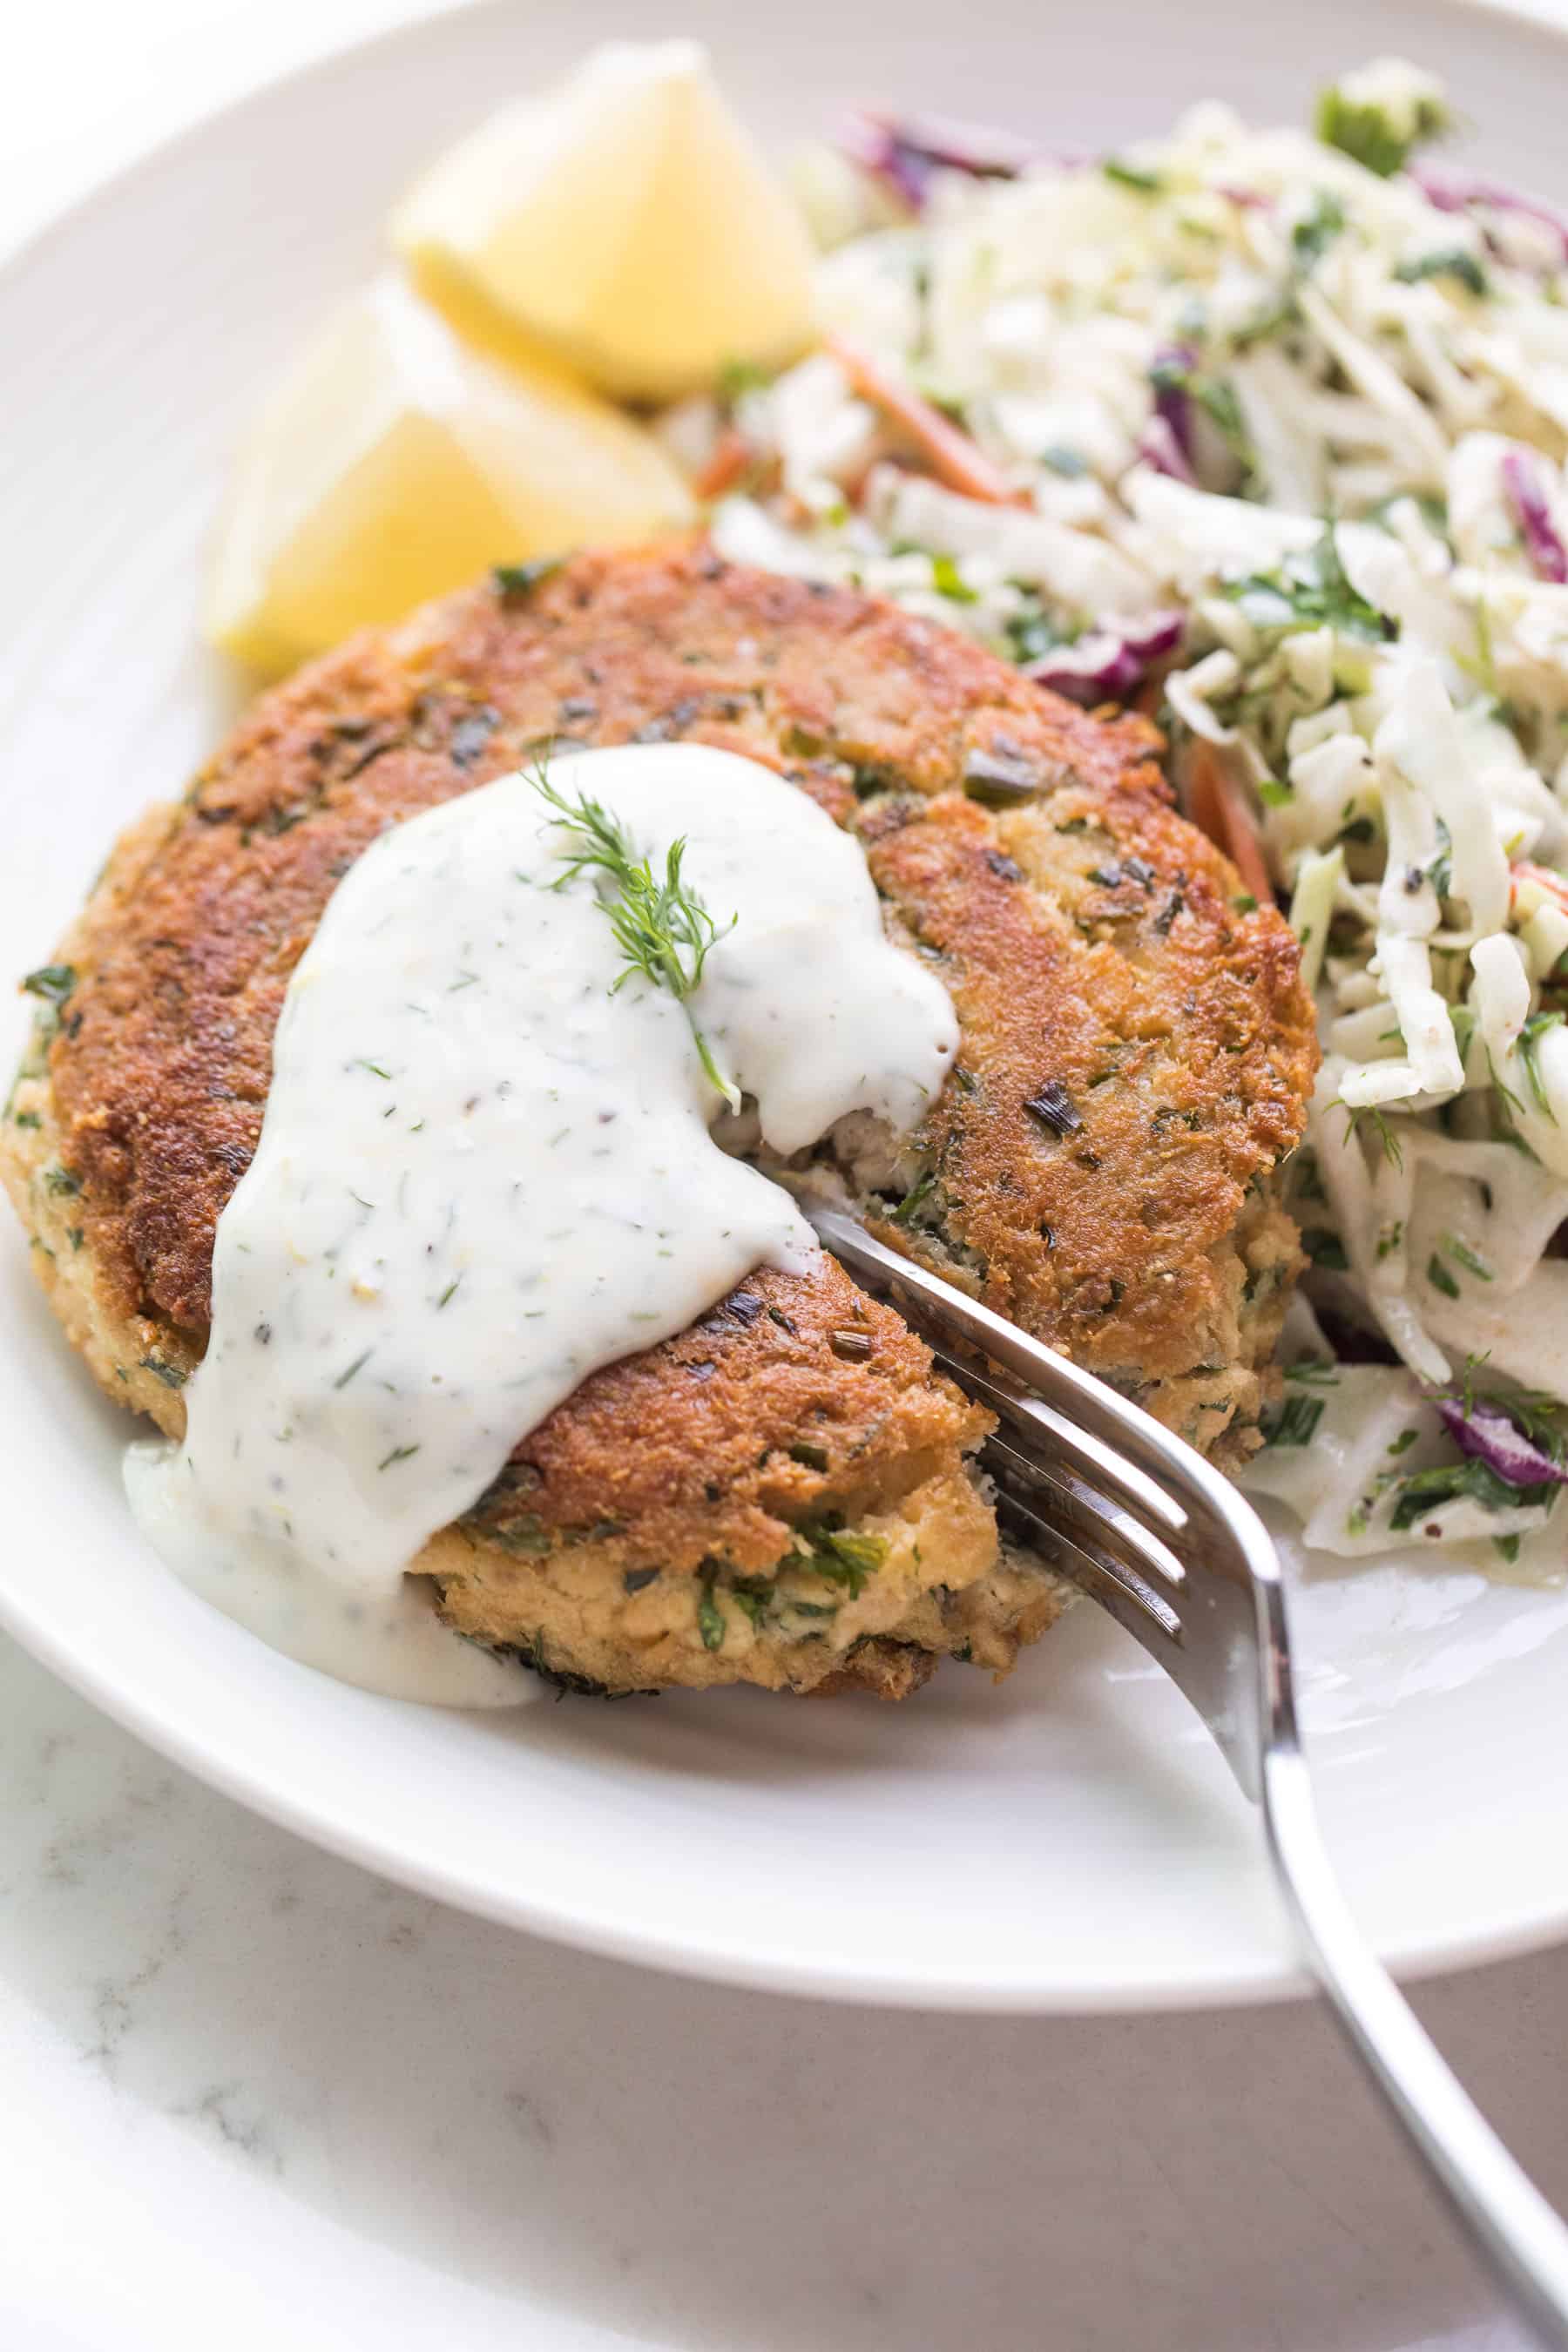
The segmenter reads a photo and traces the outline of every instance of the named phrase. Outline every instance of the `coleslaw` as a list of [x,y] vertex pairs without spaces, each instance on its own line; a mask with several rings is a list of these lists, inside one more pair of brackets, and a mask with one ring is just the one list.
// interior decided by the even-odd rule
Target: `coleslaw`
[[940,121],[857,117],[839,149],[803,159],[799,184],[820,238],[818,350],[773,381],[745,377],[667,415],[660,428],[710,500],[713,539],[734,560],[865,588],[973,636],[1084,704],[1140,698],[1164,727],[1184,804],[1230,852],[1252,897],[1275,891],[1298,934],[1319,1008],[1325,1062],[1288,1189],[1312,1266],[1286,1332],[1284,1393],[1247,1479],[1300,1511],[1310,1543],[1351,1558],[1415,1539],[1454,1559],[1539,1577],[1562,1570],[1568,1514],[1554,1516],[1568,1438],[1568,230],[1540,205],[1421,159],[1450,119],[1441,87],[1406,64],[1385,60],[1346,77],[1320,101],[1316,131],[1250,130],[1219,103],[1193,109],[1168,137],[1090,161]]

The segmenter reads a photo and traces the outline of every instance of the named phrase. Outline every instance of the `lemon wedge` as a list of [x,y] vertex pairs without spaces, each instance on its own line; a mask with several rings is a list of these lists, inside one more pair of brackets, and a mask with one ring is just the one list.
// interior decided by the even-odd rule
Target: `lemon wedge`
[[355,626],[396,619],[424,599],[468,583],[491,563],[564,552],[579,545],[631,544],[691,518],[691,499],[678,471],[653,436],[550,364],[507,365],[466,349],[445,321],[391,274],[363,289],[321,331],[276,393],[241,459],[212,579],[205,625],[211,639],[255,667],[275,673],[336,642]]
[[392,222],[392,239],[424,290],[469,332],[483,311],[550,347],[605,390],[631,399],[668,400],[710,383],[728,361],[783,364],[810,340],[810,241],[797,208],[726,106],[700,44],[605,44],[550,93],[503,110],[435,164],[410,194]]

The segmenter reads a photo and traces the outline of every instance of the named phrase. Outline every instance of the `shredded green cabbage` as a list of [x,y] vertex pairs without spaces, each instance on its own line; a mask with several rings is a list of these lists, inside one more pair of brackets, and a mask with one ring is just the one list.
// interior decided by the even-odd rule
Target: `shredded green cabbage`
[[[1428,190],[1412,153],[1449,122],[1439,85],[1387,59],[1345,77],[1319,106],[1318,132],[1249,130],[1225,106],[1204,104],[1106,170],[1040,163],[1012,178],[935,169],[916,215],[880,182],[833,179],[835,248],[819,264],[818,317],[956,423],[1021,496],[1017,506],[989,505],[910,467],[908,446],[824,351],[731,404],[770,488],[718,505],[713,534],[734,558],[868,588],[972,635],[1081,698],[1150,667],[1143,648],[1168,644],[1150,617],[1180,613],[1185,642],[1152,664],[1178,782],[1195,739],[1240,782],[1318,999],[1326,1063],[1297,1178],[1323,1195],[1298,1213],[1329,1237],[1308,1286],[1316,1304],[1381,1333],[1420,1381],[1441,1384],[1483,1356],[1493,1376],[1568,1402],[1568,235],[1537,207],[1459,183]],[[1545,1510],[1492,1528],[1473,1493],[1432,1518],[1444,1547],[1543,1531]],[[700,405],[668,421],[673,446],[712,441],[727,413]],[[1329,1454],[1319,1438],[1267,1453],[1300,1484]],[[1358,1549],[1390,1523],[1379,1506],[1340,1538]],[[1333,1508],[1358,1517],[1336,1473]]]

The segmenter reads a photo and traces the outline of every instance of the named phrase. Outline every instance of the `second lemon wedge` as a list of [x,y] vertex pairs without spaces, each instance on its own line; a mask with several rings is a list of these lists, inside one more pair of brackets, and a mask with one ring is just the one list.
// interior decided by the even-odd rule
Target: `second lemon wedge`
[[607,391],[637,399],[668,400],[710,383],[728,361],[782,363],[804,347],[811,335],[809,239],[797,208],[725,104],[700,44],[680,40],[652,44],[608,43],[552,92],[504,110],[430,169],[393,219],[393,240],[425,289],[471,332],[476,305],[543,342]]
[[361,625],[395,620],[422,600],[469,582],[489,564],[563,552],[579,545],[628,544],[690,519],[690,498],[677,470],[650,434],[549,364],[507,365],[466,349],[441,319],[390,274],[358,294],[322,331],[274,395],[240,461],[228,519],[220,541],[206,614],[207,635],[253,667],[277,673]]

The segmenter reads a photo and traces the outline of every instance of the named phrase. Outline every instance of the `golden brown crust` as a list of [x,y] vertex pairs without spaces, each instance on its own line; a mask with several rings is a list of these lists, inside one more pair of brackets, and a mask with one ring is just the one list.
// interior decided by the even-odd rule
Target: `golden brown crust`
[[1246,1279],[1235,1246],[1245,1202],[1297,1141],[1318,1055],[1313,1010],[1300,982],[1297,943],[1273,909],[1238,910],[1236,877],[1219,853],[1134,776],[1117,790],[1066,785],[1037,804],[995,815],[955,796],[873,803],[861,823],[877,886],[925,950],[935,953],[964,1031],[959,1080],[943,1090],[921,1142],[934,1183],[903,1240],[940,1269],[968,1276],[987,1303],[1160,1410],[1159,1386],[1249,1354],[1237,1328]]
[[[1054,789],[1037,807],[1001,815],[946,796],[914,829],[870,803],[865,822],[877,877],[917,932],[950,954],[949,979],[997,1089],[983,1114],[950,1100],[938,1129],[973,1131],[1058,1214],[1058,1256],[1005,1242],[1005,1188],[985,1188],[997,1259],[1047,1314],[1074,1315],[1074,1290],[1104,1276],[1106,1210],[1145,1263],[1151,1245],[1130,1222],[1127,1180],[1146,1202],[1150,1137],[1117,1087],[1103,1115],[1089,1088],[1107,1038],[1145,1044],[1136,1076],[1156,1101],[1209,1122],[1202,1137],[1160,1139],[1161,1194],[1189,1252],[1233,1223],[1242,1186],[1296,1140],[1316,1049],[1292,939],[1273,910],[1235,915],[1236,876],[1217,850],[1173,813],[1142,721],[1096,722],[958,637],[867,598],[727,566],[700,549],[579,560],[514,609],[488,587],[443,602],[386,635],[363,635],[259,700],[176,812],[143,822],[117,856],[68,949],[82,977],[50,1064],[94,1250],[127,1311],[153,1311],[199,1335],[206,1321],[213,1229],[258,1134],[274,1026],[289,974],[345,866],[389,823],[504,772],[557,738],[597,743],[680,735],[741,751],[795,777],[844,821],[857,807],[850,768],[925,795],[951,794],[975,759],[1012,765]],[[1051,1075],[1075,1085],[1102,1168],[1094,1185],[1077,1141],[1071,1187],[1027,1161],[1018,1102]],[[1144,860],[1155,879],[1100,886],[1108,851]],[[1010,889],[991,853],[1026,862],[1033,890]],[[1185,908],[1159,929],[1174,890]],[[1152,1318],[1139,1300],[1141,1349]]]
[[[8,1181],[37,1231],[44,1151],[68,1171],[82,1265],[59,1269],[56,1302],[108,1387],[178,1426],[177,1381],[205,1346],[214,1228],[260,1132],[273,1031],[290,974],[341,874],[384,825],[514,768],[554,740],[698,740],[746,753],[789,775],[862,838],[895,930],[937,964],[960,1009],[968,1083],[947,1088],[919,1146],[942,1220],[900,1234],[1090,1366],[1141,1390],[1205,1442],[1253,1404],[1267,1324],[1247,1324],[1250,1252],[1268,1257],[1281,1297],[1294,1241],[1275,1212],[1243,1206],[1298,1137],[1317,1049],[1290,935],[1273,911],[1238,912],[1235,873],[1172,809],[1144,721],[1091,719],[957,636],[863,597],[728,566],[700,546],[578,561],[513,601],[487,585],[427,608],[395,631],[362,635],[258,701],[176,808],[152,814],[124,838],[62,953],[79,977],[30,1100],[39,1123],[26,1142],[7,1131]],[[836,1267],[812,1284],[763,1276],[690,1333],[595,1377],[531,1436],[473,1525],[488,1535],[521,1511],[553,1543],[616,1521],[605,1570],[651,1561],[687,1580],[716,1552],[740,1574],[775,1560],[780,1532],[815,1515],[890,1507],[950,1474],[981,1426],[891,1315],[860,1298]],[[867,1627],[861,1679],[885,1687],[912,1677],[896,1639]],[[838,1318],[875,1332],[868,1361],[833,1353]]]
[[930,1352],[890,1309],[864,1297],[831,1259],[810,1279],[762,1268],[694,1327],[660,1347],[599,1370],[517,1449],[501,1483],[475,1508],[487,1528],[568,1537],[612,1525],[616,1569],[690,1572],[713,1555],[747,1575],[772,1568],[796,1527],[835,1512],[847,1523],[900,1498],[942,1464],[979,1444],[989,1417],[931,1375]]

